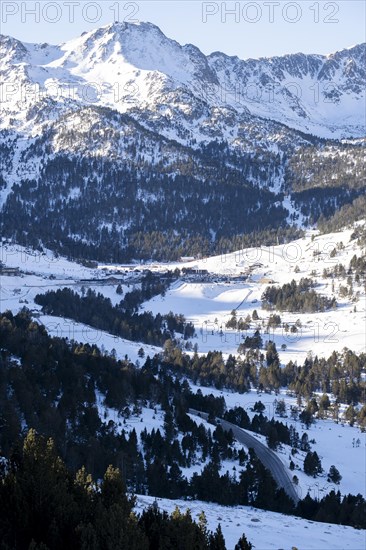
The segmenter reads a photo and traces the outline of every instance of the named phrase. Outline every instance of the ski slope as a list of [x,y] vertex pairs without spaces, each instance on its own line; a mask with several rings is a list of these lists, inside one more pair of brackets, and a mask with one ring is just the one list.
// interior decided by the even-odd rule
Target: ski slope
[[[208,271],[212,275],[228,276],[228,283],[198,282],[183,282],[168,291],[164,297],[158,296],[144,304],[145,309],[157,312],[179,311],[195,324],[198,335],[197,342],[199,351],[205,353],[214,349],[234,354],[246,333],[225,328],[232,310],[236,310],[237,318],[245,318],[256,310],[260,321],[251,324],[250,335],[257,328],[261,329],[264,341],[275,341],[282,362],[303,361],[309,352],[327,358],[334,350],[342,351],[345,347],[359,353],[366,351],[366,300],[365,289],[356,285],[353,291],[360,293],[356,302],[339,296],[339,285],[346,281],[335,281],[335,288],[333,293],[331,280],[323,277],[323,269],[342,263],[347,268],[354,254],[361,256],[365,253],[351,237],[354,229],[348,229],[341,232],[319,235],[314,231],[309,231],[305,237],[285,245],[245,249],[229,254],[183,263],[170,264],[171,268],[188,268]],[[270,312],[261,309],[261,296],[271,281],[280,286],[293,280],[298,281],[305,277],[312,278],[316,284],[315,291],[327,297],[336,296],[338,306],[336,310],[306,314],[284,312],[280,314],[282,323],[294,324],[299,319],[302,326],[296,335],[284,332],[281,327],[266,333],[265,329]],[[242,274],[248,278],[245,282],[232,282],[230,278]],[[344,246],[343,250],[336,248],[341,241]],[[334,248],[338,250],[335,256],[330,256]],[[281,345],[286,345],[286,351],[281,351]]]

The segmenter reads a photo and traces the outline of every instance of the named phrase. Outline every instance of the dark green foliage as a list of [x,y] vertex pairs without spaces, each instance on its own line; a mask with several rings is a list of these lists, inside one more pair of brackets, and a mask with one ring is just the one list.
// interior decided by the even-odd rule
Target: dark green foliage
[[[199,498],[205,498],[206,484],[201,479],[205,472],[194,481],[200,484],[193,488],[181,474],[181,467],[190,465],[200,452],[204,460],[211,456],[216,466],[224,459],[238,459],[239,455],[233,447],[232,435],[223,431],[219,425],[212,433],[195,424],[186,414],[187,408],[192,407],[209,412],[213,417],[222,416],[225,410],[225,399],[191,393],[189,386],[172,380],[162,368],[158,372],[158,379],[152,374],[154,361],[148,358],[143,369],[136,369],[127,362],[116,361],[113,357],[103,356],[95,346],[76,344],[48,336],[43,327],[32,321],[27,312],[23,312],[16,316],[8,313],[0,317],[0,335],[3,347],[0,392],[2,402],[16,405],[16,415],[23,419],[27,426],[35,428],[47,436],[53,437],[69,468],[75,472],[84,465],[99,478],[109,463],[120,467],[130,488],[172,498],[176,498],[196,492]],[[139,452],[136,431],[118,433],[112,420],[107,425],[102,423],[95,405],[97,388],[104,397],[106,404],[129,415],[129,404],[147,400],[165,404],[165,438],[158,430],[142,431],[143,458]],[[221,488],[213,495],[215,499],[223,498],[225,503],[235,502],[240,498],[236,495],[237,483],[228,476],[219,477],[217,483]],[[0,434],[0,443],[21,441],[20,421]],[[184,433],[181,445],[177,439],[177,428]],[[14,362],[10,355],[16,351],[20,362]],[[169,398],[174,404],[174,414],[172,419]],[[246,457],[242,454],[240,458],[244,466]],[[247,491],[251,488],[249,477]]]
[[230,355],[225,362],[221,352],[216,351],[208,352],[207,355],[201,355],[195,354],[192,358],[187,355],[182,353],[180,349],[172,347],[165,355],[164,360],[164,366],[176,373],[187,375],[195,382],[203,386],[214,386],[219,389],[228,388],[235,390],[242,393],[250,389],[251,370],[251,362],[242,360]]
[[215,532],[210,535],[210,550],[225,550],[225,541],[222,532],[220,522]]
[[213,460],[208,464],[204,468],[201,475],[193,474],[190,485],[192,498],[210,501],[225,505],[231,505],[235,504],[250,505],[275,511],[281,511],[285,513],[290,513],[293,508],[293,502],[282,490],[277,488],[276,484],[270,473],[258,459],[251,448],[249,451],[249,459],[246,468],[241,471],[239,480],[235,481],[228,473],[220,476],[219,469],[219,465]]
[[36,435],[35,431],[31,430],[26,437],[22,448],[13,454],[8,472],[0,479],[0,503],[1,507],[0,528],[2,543],[10,548],[19,549],[28,548],[32,540],[36,543],[53,550],[61,549],[104,548],[117,549],[126,544],[128,548],[136,550],[148,549],[148,540],[131,514],[135,501],[126,496],[124,484],[119,471],[109,466],[98,488],[82,468],[73,479],[57,454],[52,440],[47,440]]
[[251,550],[253,549],[253,545],[249,542],[244,534],[241,537],[238,542],[235,546],[234,550]]
[[222,417],[226,408],[225,399],[222,397],[216,397],[211,394],[209,395],[203,395],[200,389],[194,394],[189,395],[186,397],[186,401],[188,408],[192,408],[199,411],[207,412],[214,417]]
[[311,498],[309,494],[299,503],[296,509],[296,513],[302,517],[316,521],[326,522],[347,525],[351,525],[362,530],[366,528],[366,501],[360,494],[356,495],[346,495],[342,497],[340,492],[332,491],[319,501]]
[[225,420],[226,420],[243,428],[249,428],[251,423],[250,419],[246,411],[241,407],[236,407],[229,409],[225,414]]
[[309,440],[308,436],[306,432],[304,432],[301,439],[300,445],[300,449],[305,452],[306,452],[310,451],[310,447]]
[[315,477],[323,472],[321,462],[316,451],[313,452],[309,451],[308,452],[304,460],[304,471],[307,475]]
[[322,144],[318,143],[313,147],[309,146],[299,148],[293,156],[288,164],[287,176],[288,182],[293,191],[297,192],[306,190],[323,189],[327,191],[329,197],[329,189],[336,188],[349,188],[360,189],[364,188],[365,182],[365,168],[363,162],[365,149],[363,144],[340,143],[338,141],[336,147],[331,143]]
[[[128,293],[118,306],[112,306],[110,299],[90,289],[82,296],[68,288],[50,291],[45,294],[38,294],[35,298],[35,302],[42,306],[43,313],[69,318],[108,332],[120,337],[135,341],[142,341],[148,344],[162,345],[169,338],[174,336],[175,331],[180,332],[186,339],[194,334],[194,326],[190,323],[186,323],[183,316],[170,313],[163,316],[159,314],[155,316],[150,312],[137,313],[138,306],[143,300],[148,299],[152,296],[152,290],[144,291],[135,291]],[[159,291],[165,290],[160,284]],[[156,285],[153,291],[157,291]]]
[[235,407],[225,412],[224,419],[245,429],[247,429],[266,436],[268,444],[271,448],[275,448],[281,443],[290,445],[294,448],[299,447],[299,435],[295,429],[291,426],[289,427],[281,422],[277,421],[273,419],[269,420],[262,413],[265,409],[261,402],[257,402],[252,410],[257,410],[259,414],[254,415],[251,422],[246,412],[242,407]]
[[365,218],[366,200],[364,189],[361,193],[352,191],[349,196],[351,200],[347,200],[347,195],[342,194],[346,198],[345,202],[339,210],[337,209],[332,213],[331,217],[320,216],[318,222],[318,226],[322,233],[327,233],[336,231],[342,229],[355,221]]
[[265,405],[260,401],[259,401],[255,403],[252,410],[253,412],[262,413],[265,411]]
[[[283,386],[287,386],[298,395],[300,395],[309,399],[314,392],[323,392],[332,393],[339,402],[349,404],[356,404],[364,401],[366,384],[361,375],[362,370],[366,368],[366,353],[355,354],[350,350],[345,350],[341,353],[333,352],[329,358],[308,357],[301,366],[296,366],[291,362],[281,371],[282,377],[281,381]],[[304,422],[309,425],[313,420],[313,411],[306,408],[302,416]]]
[[329,470],[327,479],[329,480],[327,481],[337,484],[339,484],[342,478],[338,469],[333,465],[332,465]]
[[71,550],[118,550],[123,549],[134,550],[167,549],[187,550],[193,548],[199,550],[226,550],[225,542],[219,525],[214,533],[209,532],[204,524],[194,522],[189,511],[183,514],[178,508],[170,515],[153,507],[148,508],[138,518],[132,513],[136,499],[126,496],[126,488],[119,470],[109,465],[101,482],[96,482],[82,467],[73,478],[57,455],[52,439],[47,440],[30,429],[21,448],[14,452],[6,472],[0,473],[0,525],[1,547],[17,550],[35,549],[44,550],[55,550],[67,548]]
[[317,294],[312,288],[312,283],[310,279],[301,279],[299,283],[294,280],[279,287],[275,286],[267,287],[262,296],[263,301],[262,306],[265,309],[277,309],[281,311],[285,311],[303,313],[311,313],[320,311],[324,311],[331,308],[335,308],[337,304],[334,297],[331,299]]
[[305,425],[307,430],[314,421],[314,418],[311,411],[309,409],[305,409],[300,413],[299,418]]
[[275,343],[271,341],[269,341],[266,346],[266,359],[267,367],[279,367],[279,356],[276,347]]
[[[261,356],[257,350],[247,349],[245,357],[237,358],[229,356],[225,363],[221,352],[210,352],[206,355],[195,354],[192,358],[172,345],[164,357],[164,366],[172,372],[186,375],[195,382],[203,386],[214,386],[219,389],[226,388],[241,392],[247,391],[252,387],[267,391],[277,390],[281,387],[287,387],[298,395],[309,399],[314,392],[331,392],[341,403],[356,404],[363,401],[365,393],[366,384],[361,375],[362,370],[366,368],[366,354],[361,352],[358,356],[350,350],[346,350],[340,354],[334,351],[328,359],[316,357],[307,357],[302,365],[297,365],[290,361],[284,368],[279,366],[277,351],[274,344],[270,342],[267,347],[269,366],[267,367],[260,363]],[[313,421],[314,412],[306,409],[302,416],[304,422],[308,425]],[[360,417],[363,422],[366,416],[363,412]],[[245,344],[240,344],[239,349],[245,348]]]
[[[132,488],[140,491],[145,478],[144,467],[133,432],[129,435],[118,431],[114,422],[102,423],[96,404],[96,391],[103,397],[106,405],[124,413],[130,404],[142,401],[162,402],[165,396],[173,396],[174,391],[189,395],[189,388],[181,392],[179,382],[176,391],[170,377],[161,375],[161,381],[156,379],[149,368],[138,369],[127,361],[118,361],[110,356],[103,355],[95,345],[71,343],[58,338],[50,338],[42,326],[32,321],[27,312],[23,311],[15,317],[9,312],[0,317],[0,337],[3,349],[0,355],[0,401],[1,421],[5,424],[0,433],[0,448],[8,456],[12,445],[21,437],[20,421],[46,435],[54,438],[56,444],[68,466],[75,471],[83,465],[97,477],[101,476],[109,464],[119,466],[123,464],[124,472]],[[20,359],[17,363],[12,357],[13,353]]]
[[262,338],[258,329],[257,328],[252,337],[248,336],[245,339],[244,344],[241,344],[238,350],[240,354],[240,347],[254,349],[259,349],[263,347],[263,343]]
[[182,513],[178,508],[169,516],[166,511],[161,512],[151,507],[144,511],[139,519],[139,524],[147,535],[149,539],[149,549],[152,550],[158,549],[165,550],[175,549],[180,550],[187,550],[191,548],[195,548],[205,550],[210,550],[210,544],[209,542],[211,533],[204,532],[197,523],[194,522],[189,511]]
[[[365,215],[363,145],[323,140],[275,125],[272,130],[285,138],[278,141],[281,151],[273,151],[259,141],[249,151],[246,146],[232,148],[225,142],[212,139],[209,143],[199,144],[189,138],[184,129],[180,129],[187,145],[165,138],[160,134],[158,120],[155,131],[148,130],[130,116],[105,108],[90,105],[78,111],[78,126],[73,128],[73,114],[32,141],[19,159],[21,167],[41,164],[37,180],[31,175],[14,185],[7,199],[3,213],[3,234],[27,246],[40,243],[74,258],[89,258],[118,262],[134,259],[176,259],[181,255],[224,253],[245,247],[287,242],[302,233],[287,222],[289,212],[281,205],[285,192],[291,195],[299,211],[312,223],[319,221],[321,225],[329,227],[343,225]],[[2,129],[1,165],[10,173],[17,140]],[[281,193],[274,192],[274,183],[280,181],[285,173]],[[101,142],[111,154],[107,156],[95,150]],[[0,189],[9,183],[1,175]],[[293,212],[289,218],[295,222],[300,214]],[[255,131],[249,128],[248,142]],[[60,146],[58,152],[54,147],[55,138]]]
[[[19,185],[15,184],[3,211],[3,233],[24,245],[38,244],[41,240],[45,246],[74,258],[87,258],[120,263],[134,259],[177,260],[182,255],[205,255],[233,250],[239,241],[254,245],[258,242],[288,240],[287,235],[299,235],[298,229],[286,227],[287,210],[281,205],[282,194],[277,194],[257,182],[266,182],[280,173],[281,156],[264,150],[248,154],[231,151],[226,143],[213,142],[191,149],[148,131],[128,116],[94,107],[89,107],[99,124],[108,128],[108,142],[119,150],[123,147],[122,159],[112,159],[97,155],[56,153],[52,148],[53,131],[32,143],[26,153],[29,160],[41,154],[43,162],[38,179],[24,178]],[[92,129],[82,136],[82,143],[87,144],[92,135],[98,141],[107,139]],[[159,158],[152,162],[144,158],[145,148],[159,150]],[[123,132],[135,134],[131,144]],[[6,151],[1,151],[3,161],[10,160]],[[78,193],[70,197],[70,190],[77,188]],[[91,150],[95,145],[93,139],[90,143]]]
[[299,148],[289,161],[286,167],[285,179],[287,188],[292,191],[292,198],[297,208],[312,224],[318,222],[324,232],[334,231],[364,216],[365,208],[356,207],[359,201],[364,201],[365,178],[364,157],[364,146],[356,144],[342,144],[338,142],[335,148],[332,143]]
[[267,325],[268,328],[276,328],[280,326],[281,324],[281,317],[277,314],[270,314]]
[[[348,273],[352,273],[355,279],[364,284],[366,283],[366,254],[358,258],[355,254],[351,260],[350,265],[349,263]],[[359,238],[360,244],[366,248],[366,237],[364,236]],[[366,235],[366,230],[365,233]]]
[[[266,509],[288,513],[293,512],[293,505],[282,491],[278,489],[272,477],[253,453],[238,452],[233,445],[232,434],[224,432],[219,424],[208,430],[192,421],[186,413],[190,407],[208,412],[214,418],[225,415],[225,399],[192,393],[187,382],[173,379],[161,357],[147,358],[144,366],[139,370],[129,363],[102,354],[97,347],[49,337],[43,327],[32,320],[27,310],[15,316],[8,312],[0,316],[0,337],[2,345],[0,356],[0,413],[1,417],[0,446],[11,467],[11,476],[22,464],[44,480],[44,488],[29,475],[30,485],[21,485],[35,495],[34,513],[47,519],[58,511],[64,500],[72,518],[83,525],[78,536],[82,537],[84,548],[98,548],[98,535],[95,530],[119,544],[122,537],[136,526],[117,520],[129,504],[116,498],[121,486],[116,468],[121,470],[123,480],[130,490],[171,498],[192,497],[227,504],[249,504]],[[112,421],[103,423],[96,406],[97,392],[104,397],[106,405],[120,412],[127,418],[141,406],[159,405],[165,411],[164,430],[142,431],[141,445],[134,430],[127,433]],[[294,429],[274,420],[268,420],[261,412],[253,417],[250,428],[267,436],[273,445],[283,442],[295,448],[300,445],[303,450],[309,450],[305,434],[301,439]],[[99,524],[90,519],[93,511],[82,491],[82,519],[74,509],[74,501],[69,498],[73,477],[85,464],[85,468],[77,476],[78,482],[93,495],[94,482],[84,472],[89,471],[99,480],[107,469],[110,475],[100,490],[101,508]],[[22,461],[22,425],[35,429],[47,438],[52,437],[55,444],[40,443],[44,462]],[[349,496],[328,521],[343,521],[348,524],[362,525],[363,499]],[[19,527],[20,533],[30,528],[43,529],[38,516],[24,516],[21,509],[29,505],[16,500],[16,505],[23,522]],[[65,513],[60,520],[47,527],[46,542],[61,537],[69,516]],[[182,469],[198,459],[208,463],[201,474],[196,474],[189,482],[182,474]],[[219,468],[223,459],[237,460],[243,470],[237,475],[221,474]],[[248,428],[249,419],[244,410],[238,408],[228,413],[228,418]],[[313,517],[323,508],[316,503],[310,503]],[[4,516],[6,534],[13,537],[8,517]],[[55,456],[55,448],[65,461],[70,474]],[[43,511],[43,490],[47,490],[48,510]],[[39,447],[31,431],[30,449]],[[352,362],[352,355],[346,354],[345,363],[349,366]],[[1,490],[9,486],[10,478],[1,485]],[[74,537],[73,527],[68,526],[69,537]],[[10,488],[18,500],[16,489],[18,483]],[[310,514],[305,500],[303,514]],[[50,463],[53,469],[52,477],[47,469]],[[12,502],[7,492],[6,503]],[[219,532],[215,543],[220,544]],[[314,402],[308,404],[314,409]]]

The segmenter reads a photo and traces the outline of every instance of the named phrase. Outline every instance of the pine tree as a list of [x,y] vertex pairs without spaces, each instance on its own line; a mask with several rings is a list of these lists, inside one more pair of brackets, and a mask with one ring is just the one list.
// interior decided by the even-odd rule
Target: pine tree
[[234,550],[251,550],[253,549],[253,545],[248,541],[244,533],[240,538],[238,542],[235,546]]
[[226,550],[225,540],[222,531],[220,523],[219,523],[215,532],[216,533],[214,533],[210,535],[209,548],[211,550]]
[[332,482],[336,484],[339,484],[342,478],[338,469],[333,465],[331,465],[328,475],[328,482]]
[[304,472],[308,475],[315,477],[323,471],[321,464],[321,462],[316,451],[313,452],[309,451],[306,456],[304,460]]

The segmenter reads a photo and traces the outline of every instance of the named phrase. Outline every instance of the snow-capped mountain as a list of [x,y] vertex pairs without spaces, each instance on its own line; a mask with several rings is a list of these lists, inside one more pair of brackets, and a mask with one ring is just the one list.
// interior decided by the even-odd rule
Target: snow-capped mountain
[[139,258],[173,259],[182,254],[205,254],[243,244],[233,240],[249,235],[247,243],[256,243],[259,237],[271,240],[274,235],[331,218],[342,207],[352,209],[340,212],[341,219],[357,219],[364,207],[365,171],[365,43],[328,56],[298,54],[259,60],[242,60],[217,52],[206,56],[194,45],[181,45],[165,36],[156,25],[117,23],[99,28],[61,45],[27,44],[10,37],[0,37],[0,94],[2,105],[0,120],[0,200],[3,234],[25,244],[45,243],[54,249],[79,256],[113,260]]
[[[292,128],[327,138],[359,137],[365,134],[365,99],[366,77],[365,63],[366,45],[362,44],[327,56],[297,54],[280,57],[243,60],[216,51],[207,57],[193,45],[181,45],[165,36],[158,27],[150,23],[115,23],[84,34],[77,38],[55,47],[45,44],[25,44],[8,37],[2,37],[0,42],[3,113],[1,121],[2,127],[24,128],[33,119],[32,106],[47,99],[53,113],[90,104],[110,107],[121,112],[131,112],[138,116],[143,112],[144,121],[156,125],[157,120],[168,122],[165,134],[173,132],[169,137],[184,138],[176,126],[185,126],[194,137],[205,140],[205,121],[216,113],[217,119],[232,117],[232,125],[225,120],[226,129],[235,127],[239,120],[248,122],[254,117],[261,117],[283,123]],[[180,119],[172,127],[168,120],[179,115]]]

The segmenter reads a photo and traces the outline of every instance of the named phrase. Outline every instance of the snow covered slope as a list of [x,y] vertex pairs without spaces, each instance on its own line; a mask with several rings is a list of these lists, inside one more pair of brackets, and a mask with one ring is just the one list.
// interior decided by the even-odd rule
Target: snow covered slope
[[[364,246],[358,242],[354,227],[338,232],[323,235],[310,230],[304,238],[285,245],[240,250],[235,253],[182,263],[158,264],[143,266],[154,271],[186,267],[207,271],[208,281],[192,281],[189,275],[174,284],[164,296],[159,296],[143,304],[144,310],[184,313],[195,322],[198,337],[191,342],[198,343],[199,353],[217,349],[226,353],[236,353],[241,336],[224,326],[232,309],[237,308],[238,316],[245,316],[256,309],[259,317],[258,324],[267,323],[269,313],[261,308],[261,296],[269,278],[279,284],[303,277],[312,277],[317,284],[316,291],[324,295],[332,295],[331,281],[324,276],[323,269],[343,264],[346,268],[354,255],[360,257],[365,254]],[[121,339],[68,319],[42,315],[34,301],[35,294],[66,286],[80,292],[85,279],[96,279],[87,285],[116,301],[115,287],[100,285],[95,281],[118,271],[121,277],[134,274],[135,265],[102,265],[92,269],[70,261],[47,250],[42,253],[16,245],[2,243],[0,260],[9,268],[20,268],[21,274],[1,276],[1,310],[11,309],[15,313],[25,306],[32,310],[35,317],[54,335],[96,344],[108,352],[115,351],[117,357],[122,358],[127,354],[133,361],[139,359],[139,348],[144,347],[145,356],[160,352],[159,348]],[[182,510],[190,508],[194,517],[203,509],[207,515],[209,529],[215,529],[220,522],[228,548],[232,549],[243,532],[256,548],[261,550],[296,547],[303,550],[334,549],[362,550],[366,533],[346,527],[313,522],[245,507],[229,508],[207,503],[158,499],[160,509],[172,511],[177,503]],[[300,319],[302,330],[299,338],[290,340],[280,328],[262,336],[275,340],[284,364],[291,359],[301,364],[309,352],[327,357],[335,350],[341,351],[346,347],[357,352],[365,352],[366,303],[364,286],[353,280],[353,296],[341,297],[340,288],[346,281],[335,279],[334,293],[339,304],[336,310],[322,314],[297,314],[281,313],[282,322],[293,323]],[[303,473],[304,452],[299,452],[293,459],[299,483],[299,492],[303,497],[308,491],[313,498],[321,497],[333,489],[346,493],[365,493],[365,434],[343,422],[344,405],[339,411],[340,423],[336,424],[332,419],[319,419],[306,430],[322,462],[325,473],[315,479]],[[300,420],[291,418],[288,411],[297,400],[284,389],[278,395],[259,393],[254,389],[244,394],[202,386],[201,393],[224,397],[227,407],[241,406],[253,417],[252,407],[256,401],[261,400],[269,417],[275,416],[275,400],[284,399],[287,409],[285,423],[293,425],[301,434],[305,429]],[[162,415],[147,408],[125,425],[118,411],[106,407],[101,395],[98,401],[99,413],[106,423],[113,418],[119,430],[122,426],[127,430],[161,426]],[[339,486],[327,481],[327,472],[333,463],[343,476]],[[284,444],[277,454],[288,469],[291,453],[291,448]],[[152,503],[155,498],[141,495],[136,506],[138,511]],[[182,473],[187,476],[203,468],[204,464],[196,464]],[[234,463],[226,460],[222,466],[229,471]],[[249,277],[244,281],[236,280],[242,273]],[[251,322],[249,333],[254,331],[256,325]],[[336,330],[331,336],[328,323],[334,323],[329,327]],[[282,343],[288,344],[286,349],[280,350]],[[258,439],[265,443],[265,438],[257,434]],[[221,323],[223,327],[223,336],[219,334]],[[362,228],[365,222],[359,222],[358,229]],[[199,389],[190,382],[194,390]]]
[[214,116],[231,119],[230,126],[233,130],[239,121],[249,121],[256,117],[271,119],[307,133],[334,138],[363,136],[365,127],[365,43],[327,56],[298,54],[271,58],[242,60],[217,52],[207,56],[191,44],[182,46],[164,35],[159,28],[150,23],[114,23],[89,32],[58,46],[43,44],[24,44],[15,39],[3,36],[0,40],[3,113],[1,127],[30,128],[30,120],[39,122],[39,110],[51,117],[58,116],[67,109],[93,104],[131,112],[149,124],[156,124],[156,118],[165,123],[167,133],[171,117],[179,117],[172,132],[177,136],[179,123],[187,128],[194,122],[197,137],[203,139],[205,130],[203,122]]
[[[343,550],[363,550],[365,546],[365,532],[348,527],[332,524],[320,523],[248,507],[240,506],[234,508],[198,501],[176,501],[160,498],[156,500],[160,509],[172,513],[177,505],[183,513],[189,508],[193,519],[197,520],[200,513],[204,510],[207,520],[207,528],[214,531],[220,523],[228,550],[233,550],[240,537],[244,532],[247,538],[253,545],[255,550],[276,550],[280,548],[287,550],[294,548],[301,550],[318,550],[322,549]],[[154,503],[154,497],[138,495],[135,509],[138,513]]]
[[[182,314],[195,325],[197,336],[191,343],[197,343],[199,352],[205,353],[211,350],[219,350],[226,354],[236,354],[239,345],[247,333],[251,335],[258,326],[262,330],[264,341],[271,340],[275,342],[282,362],[303,361],[309,353],[328,358],[334,350],[341,352],[345,347],[357,353],[366,352],[366,293],[362,282],[353,281],[353,296],[342,296],[342,288],[347,281],[343,278],[333,280],[324,276],[324,269],[331,269],[340,264],[347,269],[353,256],[361,257],[365,255],[364,246],[358,244],[354,234],[354,227],[341,231],[322,235],[315,231],[308,231],[304,238],[283,245],[243,249],[233,253],[186,262],[145,264],[144,268],[159,272],[168,269],[185,268],[208,271],[200,280],[186,276],[174,283],[164,296],[160,295],[143,304],[144,310],[164,314],[171,311]],[[8,267],[18,267],[29,274],[1,277],[1,310],[10,309],[15,313],[25,305],[31,309],[41,309],[33,303],[35,295],[56,288],[68,287],[78,290],[83,284],[82,279],[103,278],[105,274],[118,271],[125,277],[129,267],[112,264],[100,265],[98,269],[91,269],[54,255],[49,249],[42,253],[16,245],[2,244],[0,260]],[[270,312],[262,309],[261,296],[271,280],[280,286],[293,280],[298,281],[302,278],[312,278],[317,292],[326,297],[335,296],[338,304],[335,310],[313,313],[297,313],[281,312],[281,327],[266,329]],[[236,331],[225,326],[235,308],[238,317],[244,319],[256,310],[259,318],[256,322],[251,321],[249,331]],[[115,302],[117,296],[113,287],[95,285],[94,288]],[[100,341],[106,344],[106,350],[115,347],[124,355],[125,344],[113,345],[113,340],[99,335]],[[301,326],[296,334],[284,331],[283,324],[294,325],[298,320]],[[132,345],[130,357],[135,357],[139,346]],[[76,331],[82,338],[82,331],[79,327]],[[360,222],[358,226],[363,227],[366,222]],[[57,279],[49,280],[50,274]]]
[[[363,256],[365,252],[352,235],[353,228],[338,232],[320,235],[315,231],[309,231],[306,237],[283,245],[245,249],[232,253],[184,263],[169,264],[174,267],[204,270],[208,272],[206,280],[185,280],[170,289],[164,297],[158,296],[145,304],[145,308],[154,312],[166,313],[171,310],[180,312],[194,322],[198,335],[197,342],[199,351],[204,352],[215,349],[234,354],[247,333],[252,333],[256,327],[266,327],[270,312],[261,308],[261,297],[267,286],[273,282],[278,286],[307,277],[313,278],[318,293],[328,297],[335,296],[338,303],[336,310],[313,313],[281,313],[281,321],[292,326],[300,319],[301,329],[295,336],[281,328],[264,330],[263,339],[275,341],[283,362],[304,360],[309,352],[322,357],[329,357],[334,349],[340,351],[345,347],[359,353],[366,351],[366,298],[365,289],[361,283],[353,289],[356,299],[339,295],[344,280],[336,280],[333,287],[330,279],[324,277],[324,269],[331,269],[340,263],[348,267],[353,256]],[[225,327],[233,309],[237,311],[237,318],[245,318],[256,310],[259,318],[256,324],[252,322],[249,331],[238,331]],[[246,278],[245,282],[231,279],[241,274]],[[220,276],[220,282],[215,282],[215,275]],[[281,351],[282,344],[286,348]],[[226,283],[221,277],[227,278]]]
[[[322,216],[328,219],[338,210],[362,198],[365,185],[364,149],[365,145],[365,43],[327,56],[298,54],[257,60],[241,60],[216,52],[207,57],[191,44],[182,46],[149,23],[114,23],[89,32],[58,46],[23,43],[11,37],[0,36],[0,206],[3,216],[3,235],[26,244],[38,242],[63,254],[72,246],[78,247],[77,256],[107,261],[142,259],[176,259],[180,253],[189,255],[198,247],[212,254],[221,248],[220,240],[260,231],[315,225]],[[158,232],[163,244],[155,248],[151,234]]]
[[[357,427],[348,425],[343,419],[343,413],[347,406],[342,406],[339,416],[341,420],[338,424],[332,419],[319,419],[307,429],[299,419],[294,420],[290,414],[290,406],[297,406],[297,399],[286,390],[281,390],[278,395],[258,392],[254,389],[242,394],[214,388],[195,385],[190,381],[192,391],[200,390],[203,394],[224,398],[228,410],[239,406],[243,408],[251,419],[256,413],[252,411],[256,402],[261,401],[265,408],[264,413],[268,418],[274,418],[294,427],[301,434],[306,432],[312,442],[311,446],[312,450],[317,452],[320,458],[324,472],[315,478],[304,474],[303,465],[306,452],[300,451],[295,455],[291,455],[291,447],[283,444],[276,452],[286,468],[290,479],[295,473],[298,479],[297,492],[300,498],[304,498],[308,492],[312,498],[320,499],[332,490],[340,491],[342,495],[351,494],[360,494],[366,499],[365,467],[366,453],[366,434]],[[342,475],[341,483],[337,484],[329,482],[327,476],[330,468],[334,463]],[[276,403],[282,399],[286,405],[285,417],[280,417],[276,412]],[[256,433],[252,435],[265,445],[268,446],[265,436]],[[290,456],[296,466],[293,472],[289,468]],[[196,417],[192,417],[197,422],[201,421]],[[359,439],[359,446],[354,444]]]

